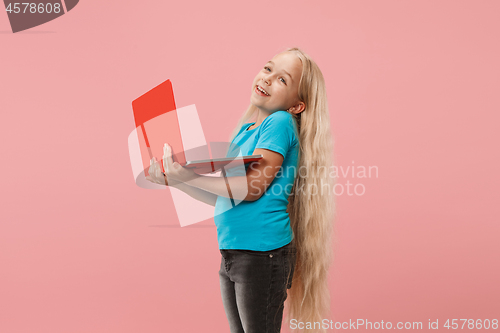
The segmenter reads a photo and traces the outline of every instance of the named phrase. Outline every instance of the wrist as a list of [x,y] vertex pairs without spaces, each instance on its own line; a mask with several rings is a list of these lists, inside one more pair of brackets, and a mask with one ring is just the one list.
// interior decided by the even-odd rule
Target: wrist
[[178,188],[182,187],[183,182],[173,179],[174,178],[167,179],[167,177],[165,173],[163,173],[164,179],[166,186]]

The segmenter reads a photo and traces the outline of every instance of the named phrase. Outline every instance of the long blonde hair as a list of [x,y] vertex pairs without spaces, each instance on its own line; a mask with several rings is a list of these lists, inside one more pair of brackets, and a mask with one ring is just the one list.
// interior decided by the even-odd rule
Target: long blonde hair
[[[297,324],[302,322],[304,326],[309,322],[314,328],[303,332],[326,332],[322,324],[323,319],[331,320],[330,307],[330,297],[328,285],[328,271],[333,258],[332,238],[336,211],[336,205],[333,189],[336,180],[329,175],[333,164],[333,138],[330,128],[330,120],[324,78],[321,71],[315,62],[299,48],[287,48],[284,52],[292,52],[302,61],[302,75],[299,83],[298,98],[306,104],[305,110],[297,115],[292,114],[297,122],[300,144],[298,172],[288,202],[287,210],[289,214],[297,252],[297,259],[291,288],[288,292],[285,308],[284,322],[289,326],[290,320],[295,319]],[[256,114],[257,109],[254,105],[250,105],[239,121],[228,142],[231,142],[243,124]]]

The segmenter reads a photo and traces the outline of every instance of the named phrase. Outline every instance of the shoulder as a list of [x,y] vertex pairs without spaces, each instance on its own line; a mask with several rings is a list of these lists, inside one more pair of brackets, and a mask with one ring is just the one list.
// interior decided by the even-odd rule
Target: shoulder
[[297,123],[293,115],[290,113],[286,111],[279,111],[275,112],[267,117],[274,117],[271,120],[280,124],[287,127],[294,132],[297,132],[298,128],[297,127]]
[[298,144],[298,130],[296,122],[292,114],[286,111],[280,110],[271,114],[265,118],[261,125],[261,132],[270,133],[267,135],[277,136],[287,138],[290,145]]
[[264,123],[265,121],[272,122],[291,122],[289,121],[293,119],[293,116],[289,113],[286,111],[280,110],[274,112],[264,119]]
[[292,130],[296,127],[295,122],[295,120],[291,114],[286,111],[285,111],[279,110],[281,111],[276,111],[265,118],[263,122],[262,121],[263,128],[267,128],[271,127],[285,129],[285,128],[294,131]]

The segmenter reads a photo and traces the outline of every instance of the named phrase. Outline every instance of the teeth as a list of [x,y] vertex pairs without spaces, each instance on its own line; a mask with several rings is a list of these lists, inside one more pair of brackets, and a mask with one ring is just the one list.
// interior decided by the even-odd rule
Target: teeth
[[257,89],[262,92],[268,96],[270,95],[262,89],[261,90],[260,86],[257,86]]

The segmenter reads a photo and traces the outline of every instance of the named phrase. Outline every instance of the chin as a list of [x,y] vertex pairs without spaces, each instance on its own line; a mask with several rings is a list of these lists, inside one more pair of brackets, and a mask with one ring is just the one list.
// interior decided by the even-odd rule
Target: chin
[[256,103],[254,97],[255,96],[251,96],[250,101],[251,104],[258,107],[258,104],[260,103]]

